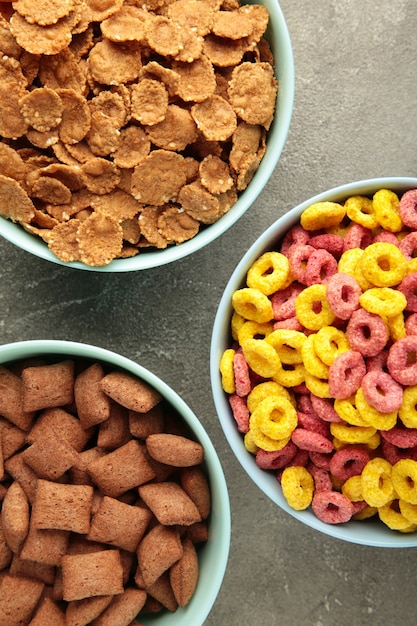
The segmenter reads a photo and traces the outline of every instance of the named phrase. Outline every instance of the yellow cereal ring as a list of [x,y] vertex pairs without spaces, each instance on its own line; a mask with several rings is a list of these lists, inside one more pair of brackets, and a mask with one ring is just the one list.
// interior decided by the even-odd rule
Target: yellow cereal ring
[[403,500],[399,498],[398,504],[401,513],[405,517],[413,524],[417,524],[417,504],[412,504]]
[[407,274],[409,274],[417,272],[417,256],[416,258],[412,258],[412,259],[408,261],[407,268]]
[[345,208],[341,204],[333,202],[318,202],[311,205],[306,209],[303,212],[300,219],[301,226],[306,230],[311,231],[334,227],[340,224],[345,216],[346,212]]
[[305,366],[301,363],[297,363],[289,365],[282,365],[272,378],[278,383],[286,387],[294,387],[300,384],[305,381]]
[[394,488],[399,498],[411,504],[417,505],[417,461],[410,459],[401,459],[392,466],[391,478]]
[[378,515],[381,521],[392,530],[395,530],[405,532],[413,532],[415,529],[415,524],[413,524],[398,510],[396,508],[398,504],[397,500],[394,500],[382,506],[378,507]]
[[287,389],[282,385],[274,381],[266,381],[255,386],[247,396],[247,406],[250,413],[253,413],[259,403],[267,397],[274,396],[284,397],[292,403],[292,399]]
[[379,432],[377,430],[370,438],[366,440],[366,447],[370,450],[376,450],[381,444],[381,436]]
[[298,422],[297,417],[297,412],[289,400],[282,396],[269,396],[260,402],[253,412],[250,417],[250,427],[258,429],[266,436],[274,440],[280,440],[290,437]]
[[373,195],[373,205],[375,212],[376,218],[381,227],[390,232],[400,232],[404,226],[399,211],[399,197],[393,192],[386,189],[380,189]]
[[283,494],[289,506],[295,510],[303,510],[309,507],[312,501],[314,490],[314,480],[312,476],[304,466],[291,466],[285,468],[282,473],[281,484]]
[[248,287],[257,289],[267,296],[283,288],[287,283],[290,272],[290,267],[288,258],[284,254],[274,251],[265,253],[253,263],[247,274],[247,283]]
[[234,311],[232,315],[231,322],[231,333],[234,340],[238,340],[238,333],[240,329],[246,321],[245,318],[240,315],[235,311]]
[[287,329],[275,329],[265,340],[272,345],[276,351],[282,363],[289,364],[293,364],[302,363],[303,361],[301,350],[306,337],[304,333],[295,330]]
[[237,334],[237,340],[241,346],[247,339],[257,339],[266,338],[273,330],[273,324],[268,322],[262,323],[251,321],[245,321],[240,327]]
[[402,422],[406,428],[417,428],[417,385],[413,385],[404,388],[403,393],[403,397],[402,404],[399,410],[399,416]]
[[248,339],[241,346],[245,358],[250,368],[256,373],[264,378],[270,378],[280,369],[281,365],[279,358],[273,347],[264,340],[260,339]]
[[332,397],[330,392],[328,380],[324,380],[315,376],[311,374],[305,369],[305,384],[307,388],[312,394],[321,398],[330,398]]
[[231,349],[228,349],[223,352],[220,362],[219,368],[220,368],[222,388],[227,393],[232,395],[235,391],[235,381],[234,376],[233,361],[235,354],[235,350]]
[[342,486],[342,493],[346,496],[353,502],[355,502],[363,500],[361,477],[360,475],[353,475],[344,482]]
[[376,433],[376,429],[370,426],[357,426],[346,423],[332,422],[334,423],[330,423],[330,431],[333,437],[335,437],[341,441],[346,443],[355,444],[365,443]]
[[364,276],[360,266],[360,261],[364,251],[360,248],[352,248],[345,251],[341,256],[338,263],[338,272],[349,274],[355,278],[362,290],[366,290],[373,285]]
[[359,300],[360,305],[366,310],[371,313],[377,314],[381,316],[395,316],[401,313],[405,308],[407,304],[407,300],[403,293],[390,287],[376,287],[369,289],[360,295]]
[[371,506],[379,508],[387,504],[395,498],[395,491],[392,483],[391,474],[391,465],[386,459],[379,457],[375,457],[368,462],[363,469],[361,476],[363,499]]
[[363,520],[368,519],[376,515],[378,511],[377,507],[372,507],[368,505],[365,506],[367,507],[365,507],[358,512],[353,515],[351,519],[359,521]]
[[358,426],[365,427],[370,426],[361,416],[357,408],[354,403],[354,398],[350,398],[348,399],[335,399],[334,404],[334,408],[339,417],[349,424],[353,426]]
[[328,379],[329,373],[329,366],[320,359],[315,350],[315,334],[313,333],[306,337],[301,349],[302,358],[306,370],[311,375],[321,379]]
[[384,242],[377,242],[370,245],[364,250],[359,263],[365,278],[371,283],[377,287],[391,287],[399,284],[406,274],[408,261],[398,247],[393,244]]
[[338,355],[349,350],[350,348],[344,332],[332,326],[325,326],[317,331],[317,334],[311,335],[313,338],[314,348],[317,355],[326,365],[330,366]]
[[267,296],[258,290],[249,287],[240,289],[234,292],[232,296],[232,306],[237,313],[247,320],[255,321],[259,323],[267,322],[273,319],[273,311],[271,302]]
[[244,445],[247,451],[250,453],[255,455],[258,452],[259,448],[255,443],[253,437],[253,433],[250,429],[244,436]]
[[290,441],[290,437],[279,440],[275,440],[269,437],[263,433],[259,428],[255,427],[251,427],[252,435],[252,441],[257,447],[266,451],[278,451],[285,447],[288,443]]
[[371,199],[363,196],[352,196],[345,201],[344,205],[349,219],[371,230],[378,226],[378,222],[376,216],[374,207]]
[[394,411],[387,413],[383,413],[374,408],[373,406],[368,403],[364,395],[362,388],[360,386],[355,395],[355,404],[361,418],[370,426],[378,430],[389,430],[394,427],[397,421],[398,412]]
[[392,340],[397,341],[402,338],[404,338],[407,334],[405,323],[404,315],[402,312],[398,314],[391,316],[385,318],[386,323]]
[[328,303],[326,296],[326,285],[322,284],[314,284],[301,291],[296,298],[295,304],[296,316],[299,322],[307,329],[316,331],[324,326],[331,325],[336,318]]

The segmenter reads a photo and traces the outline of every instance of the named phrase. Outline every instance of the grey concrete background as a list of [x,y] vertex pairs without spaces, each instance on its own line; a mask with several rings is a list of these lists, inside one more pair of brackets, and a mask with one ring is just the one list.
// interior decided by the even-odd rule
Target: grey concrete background
[[390,626],[398,623],[407,626],[416,624],[417,586],[415,573],[417,550],[385,550],[344,543],[313,532],[277,509],[248,479],[233,456],[219,426],[212,399],[209,378],[209,348],[212,325],[222,291],[237,262],[256,237],[280,215],[311,196],[339,184],[373,176],[417,176],[416,125],[417,83],[417,3],[413,0],[281,0],[292,40],[296,67],[296,97],[291,129],[280,161],[266,188],[247,214],[225,234],[203,250],[177,263],[141,273],[112,275],[75,271],[39,260],[0,240],[0,342],[5,343],[22,339],[49,338],[89,342],[121,353],[145,366],[170,384],[198,415],[214,441],[223,465],[230,491],[233,527],[230,556],[224,584],[205,626],[236,626],[240,624],[294,626]]

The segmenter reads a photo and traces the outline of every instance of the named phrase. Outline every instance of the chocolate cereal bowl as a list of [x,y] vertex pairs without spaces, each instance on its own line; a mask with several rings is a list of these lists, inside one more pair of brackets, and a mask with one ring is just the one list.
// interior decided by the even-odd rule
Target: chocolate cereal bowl
[[[103,272],[137,271],[171,263],[201,249],[225,232],[249,209],[267,183],[278,162],[286,140],[292,114],[294,95],[294,63],[290,38],[281,8],[275,0],[264,0],[255,5],[251,15],[240,12],[236,21],[223,10],[217,19],[216,33],[203,31],[205,55],[194,60],[171,48],[175,37],[160,50],[161,42],[149,32],[132,42],[132,23],[141,32],[145,9],[124,5],[117,14],[107,15],[105,10],[89,19],[97,42],[92,49],[83,25],[78,25],[64,50],[43,51],[56,40],[41,41],[25,37],[23,26],[36,34],[36,23],[29,26],[17,12],[6,16],[19,45],[42,57],[41,66],[42,87],[31,91],[23,86],[16,104],[16,123],[0,130],[5,145],[0,144],[0,229],[1,236],[25,251],[52,262],[73,268]],[[148,23],[156,27],[162,19],[167,29],[186,18],[202,19],[195,0],[176,0],[167,18],[147,14]],[[244,85],[248,84],[253,97],[252,83],[259,86],[259,98],[269,99],[256,107],[256,111],[272,111],[267,120],[248,119]],[[202,73],[194,93],[177,96],[174,82],[192,66]],[[82,102],[77,92],[81,78],[76,54],[80,55],[93,72],[95,83]],[[122,43],[127,50],[145,46],[141,68],[135,70],[134,58],[116,57],[123,74],[116,78],[114,57]],[[65,121],[51,129],[55,121],[34,115],[43,97]],[[245,75],[234,80],[235,109],[227,102],[231,65],[243,65]],[[208,122],[224,106],[230,127],[214,132]],[[70,84],[61,85],[49,59],[56,60],[58,70],[62,61],[73,64],[73,72],[62,66],[62,75],[73,77]],[[128,122],[115,122],[129,97],[135,109],[126,113]],[[77,124],[70,125],[64,115],[72,106],[78,110]],[[15,78],[21,69],[10,62],[6,69]],[[253,45],[252,39],[267,25],[260,44]],[[152,98],[148,119],[140,105]],[[201,43],[187,27],[188,35],[197,48]],[[208,84],[213,89],[217,79],[216,95],[204,94]],[[162,101],[168,108],[164,118],[159,109]],[[25,166],[30,167],[30,181],[26,180]],[[235,146],[231,164],[232,135]],[[120,43],[120,31],[128,40]],[[249,145],[249,154],[239,148]],[[66,17],[61,17],[59,25],[65,25]],[[253,23],[247,31],[248,16]],[[230,132],[235,123],[239,130]],[[241,28],[239,40],[235,29]]]
[[[91,623],[100,613],[107,623],[117,623],[116,614],[120,608],[145,625],[203,625],[218,595],[228,561],[231,527],[228,492],[220,461],[208,435],[198,419],[181,398],[160,379],[140,365],[114,352],[82,343],[48,340],[34,340],[0,345],[0,371],[2,391],[1,425],[6,474],[0,486],[4,489],[1,542],[2,576],[0,595],[0,622],[7,614],[19,615],[26,624],[34,615],[45,623],[60,615],[82,618]],[[106,420],[92,426],[107,405],[113,426]],[[59,593],[54,571],[62,571],[62,589]],[[86,465],[96,475],[92,482],[85,477]],[[114,391],[101,392],[106,379]],[[160,545],[164,547],[155,561]],[[113,427],[124,422],[125,428]],[[55,586],[54,601],[50,591]],[[118,600],[109,604],[105,598]]]
[[[406,483],[396,482],[396,490],[393,491],[394,469],[391,474],[391,469],[399,459],[411,454],[415,442],[407,439],[408,443],[402,443],[402,448],[392,444],[392,436],[400,431],[401,435],[409,437],[414,436],[415,431],[412,423],[407,421],[411,410],[404,410],[407,387],[407,383],[403,380],[404,372],[396,374],[390,369],[392,376],[400,377],[404,384],[395,383],[396,388],[401,387],[404,394],[400,399],[398,413],[390,408],[391,414],[381,410],[375,412],[374,407],[359,401],[361,389],[364,397],[364,381],[370,370],[370,357],[363,357],[367,364],[365,371],[361,373],[361,379],[356,382],[357,392],[349,391],[352,395],[346,400],[352,407],[352,397],[356,406],[364,412],[356,414],[369,420],[361,421],[362,427],[368,427],[377,414],[383,420],[380,427],[371,428],[367,435],[374,437],[372,446],[370,438],[367,445],[355,446],[351,438],[349,446],[346,439],[342,441],[334,433],[338,432],[334,424],[328,423],[324,425],[324,438],[317,437],[318,430],[323,433],[323,418],[321,423],[320,430],[317,422],[309,423],[305,413],[314,407],[310,414],[323,415],[318,409],[322,404],[321,399],[327,400],[326,406],[330,405],[335,413],[334,405],[340,410],[341,404],[335,405],[336,401],[345,402],[337,398],[346,397],[346,390],[338,388],[336,398],[329,393],[330,381],[325,393],[312,406],[311,399],[314,395],[311,391],[312,386],[310,377],[310,390],[307,385],[307,374],[299,385],[291,389],[288,383],[284,392],[290,392],[288,398],[291,405],[296,407],[294,423],[283,438],[281,446],[275,446],[275,450],[281,449],[292,450],[287,460],[283,459],[281,464],[269,465],[267,461],[268,453],[262,454],[258,457],[257,453],[261,446],[256,444],[267,439],[258,439],[254,442],[256,431],[256,425],[260,423],[255,421],[252,437],[246,434],[250,425],[248,421],[257,409],[257,404],[246,404],[248,396],[251,392],[255,385],[272,380],[265,374],[255,373],[249,368],[246,372],[249,376],[249,385],[244,391],[244,387],[239,387],[240,394],[243,398],[233,405],[232,396],[237,396],[237,388],[245,377],[245,369],[234,370],[234,360],[236,352],[240,345],[242,354],[243,330],[237,338],[239,327],[239,316],[235,317],[234,335],[233,339],[231,323],[233,311],[232,298],[237,290],[246,289],[248,271],[261,256],[272,251],[279,251],[285,236],[293,227],[300,224],[301,215],[310,207],[319,203],[333,203],[344,206],[345,201],[349,198],[358,196],[370,198],[371,204],[375,205],[374,195],[380,190],[389,190],[390,194],[382,196],[392,198],[394,193],[400,199],[407,191],[417,189],[417,178],[381,178],[359,181],[337,187],[312,197],[294,208],[274,222],[253,244],[245,254],[233,272],[222,296],[215,319],[212,333],[210,361],[212,392],[219,419],[225,435],[234,454],[252,481],[274,502],[282,509],[300,522],[324,534],[349,542],[378,547],[392,548],[401,547],[417,547],[417,541],[416,526],[400,512],[407,510],[407,516],[414,505],[408,504],[398,511],[399,505],[403,506],[403,487]],[[336,467],[330,464],[330,459],[335,457],[336,451],[344,448],[350,451],[359,447],[367,448],[367,456],[360,469],[356,470],[356,475],[360,476],[359,492],[356,496],[356,500],[367,497],[373,504],[373,512],[363,499],[360,505],[370,514],[363,515],[363,519],[353,518],[355,510],[354,505],[355,495],[347,490],[343,492],[345,477],[330,475],[329,467]],[[347,508],[349,513],[344,520],[329,516],[325,517],[321,514],[321,520],[316,514],[318,509],[313,509],[312,503],[315,491],[315,483],[320,492],[319,479],[324,477],[323,488],[326,492],[326,499],[329,491],[338,493],[337,499],[341,493],[344,499],[346,493],[352,494],[351,502]],[[369,472],[363,469],[368,459],[381,456],[382,445],[384,452],[385,458],[377,458],[376,463],[381,464],[386,468],[388,462],[389,477],[386,484],[381,477],[381,485],[388,490],[384,502],[378,500],[380,494],[375,489],[374,477],[379,475],[377,470],[371,481]],[[395,331],[392,325],[395,318],[397,324],[402,319],[400,313],[398,318],[386,317],[386,322],[391,324],[387,351],[390,355],[389,347],[401,345],[401,339],[404,335],[405,322],[411,313],[408,309],[403,312],[403,326],[397,326]],[[295,484],[302,487],[300,492],[295,491],[291,495],[291,482],[282,483],[284,472],[294,458],[294,465],[304,466]],[[308,429],[315,431],[313,437],[322,441],[319,448],[312,447],[300,438]],[[306,477],[304,471],[307,465],[312,473],[314,469],[313,465],[322,461],[322,469],[327,470],[323,473],[316,473],[314,480],[311,475],[309,481],[303,482]],[[245,337],[249,342],[245,344],[246,358],[250,358],[249,347],[254,348],[250,341],[268,339],[268,335],[262,333],[251,338]],[[338,500],[333,503],[329,498],[326,502],[326,512],[330,513],[332,509],[337,510],[339,514],[343,506]],[[409,228],[401,224],[393,229],[397,234],[402,231],[397,241],[404,240]],[[283,416],[293,415],[293,409],[283,402]],[[393,242],[392,232],[381,237],[376,241]],[[305,496],[309,489],[307,500],[302,502],[297,500],[296,493],[302,492]],[[382,271],[391,271],[394,266],[390,260],[387,268],[383,263],[381,267],[386,267]],[[339,231],[345,240],[346,233],[341,222]],[[310,328],[309,332],[304,332],[307,336],[306,340],[316,332]],[[296,470],[289,468],[288,476],[294,477]],[[399,370],[407,370],[411,364],[411,358],[410,363],[400,367]],[[411,252],[407,263],[415,263]],[[268,368],[272,362],[268,357],[264,359]],[[287,497],[284,497],[282,484],[287,488]],[[373,232],[375,237],[383,230],[380,228]],[[364,286],[364,293],[370,294],[370,289]],[[319,394],[324,387],[314,387]],[[234,407],[243,406],[241,414]],[[395,451],[395,455],[388,456],[388,450]],[[376,467],[374,459],[368,469]],[[393,246],[395,254],[401,247]],[[390,290],[397,292],[402,291],[403,287],[400,288]],[[235,376],[235,373],[243,378],[240,382]],[[345,325],[340,324],[340,329],[345,329],[348,334]],[[353,455],[347,463],[354,463]],[[397,466],[396,475],[397,480],[400,466]],[[394,213],[398,210],[398,203],[394,204],[395,208]],[[306,360],[302,364],[307,372]],[[256,418],[262,419],[258,410]],[[224,356],[226,352],[231,350],[228,357]],[[342,426],[349,428],[347,421]],[[299,446],[292,447],[296,440]],[[323,440],[327,448],[321,447]],[[264,277],[269,276],[266,268]],[[323,230],[314,232],[321,235]],[[265,444],[265,448],[270,444],[269,440]],[[379,372],[385,367],[380,365]],[[388,394],[384,398],[388,403]],[[348,378],[341,379],[346,383]],[[301,456],[295,457],[298,451]],[[287,448],[285,442],[290,441]],[[301,293],[306,291],[303,286]],[[305,394],[304,400],[299,399]],[[275,427],[271,420],[270,426]],[[329,423],[330,415],[326,418]],[[348,269],[345,264],[344,271]],[[275,392],[280,391],[274,387]],[[366,489],[365,496],[362,491]],[[336,227],[333,232],[338,232]],[[409,271],[413,272],[410,265]],[[326,310],[325,304],[322,310]],[[365,341],[366,332],[363,335]],[[411,478],[409,484],[413,484]],[[340,257],[338,262],[340,268]],[[370,249],[369,244],[366,249]],[[257,399],[262,401],[262,397]],[[314,464],[312,458],[316,460]]]

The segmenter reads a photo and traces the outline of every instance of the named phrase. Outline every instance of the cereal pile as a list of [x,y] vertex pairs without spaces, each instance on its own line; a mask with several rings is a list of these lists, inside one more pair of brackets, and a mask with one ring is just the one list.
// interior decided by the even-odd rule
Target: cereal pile
[[401,196],[388,189],[379,189],[372,198],[354,195],[343,202],[319,202],[307,208],[276,249],[262,255],[247,272],[246,286],[233,292],[232,302],[234,311],[231,322],[233,343],[222,355],[220,366],[223,388],[229,399],[238,430],[242,433],[247,450],[254,455],[259,468],[275,472],[288,504],[297,511],[311,507],[318,519],[330,524],[377,517],[392,530],[414,533],[417,525],[417,190],[409,190]]
[[2,502],[0,521],[0,624],[20,624],[64,626],[130,624],[137,616],[185,606],[193,595],[199,576],[198,549],[207,540],[210,497],[209,483],[202,465],[204,454],[201,444],[191,438],[184,424],[154,388],[128,373],[112,370],[101,364],[69,359],[56,362],[38,359],[0,367],[0,494]]
[[273,56],[264,36],[270,16],[263,5],[241,5],[238,0],[151,0],[145,5],[137,0],[72,0],[44,2],[19,0],[0,4],[0,215],[22,225],[27,231],[42,238],[57,257],[64,262],[79,261],[91,266],[104,266],[114,259],[134,256],[144,249],[154,250],[180,244],[196,235],[200,229],[215,222],[232,207],[255,173],[266,149],[266,135],[274,116],[278,84],[274,75]]

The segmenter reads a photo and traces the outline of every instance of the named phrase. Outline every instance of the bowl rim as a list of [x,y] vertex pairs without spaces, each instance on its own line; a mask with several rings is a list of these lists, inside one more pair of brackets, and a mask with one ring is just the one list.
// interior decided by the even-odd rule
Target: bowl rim
[[[156,268],[181,259],[203,248],[227,231],[250,207],[262,191],[270,178],[278,162],[287,139],[293,111],[295,92],[295,78],[294,57],[290,35],[283,12],[277,0],[260,0],[260,4],[266,6],[270,15],[270,21],[267,33],[277,31],[277,48],[274,52],[274,56],[277,61],[277,74],[279,81],[279,87],[277,95],[277,110],[272,124],[269,130],[265,153],[257,170],[250,183],[229,211],[214,223],[201,230],[195,237],[176,246],[170,246],[165,249],[149,252],[140,252],[134,257],[113,260],[108,265],[100,267],[92,267],[77,261],[65,263],[56,257],[41,239],[25,231],[22,226],[0,216],[0,227],[1,235],[19,248],[40,258],[68,268],[105,273],[136,271]],[[280,73],[279,63],[285,63],[285,72]],[[244,4],[254,4],[257,0],[244,0]]]
[[[27,358],[43,355],[48,356],[83,358],[91,361],[98,360],[136,375],[159,391],[183,418],[193,433],[205,448],[205,463],[210,478],[215,478],[211,485],[212,507],[210,522],[212,533],[202,548],[204,557],[196,590],[189,603],[184,608],[178,608],[176,612],[162,615],[141,617],[141,622],[146,626],[156,623],[161,626],[171,626],[174,620],[175,626],[189,626],[190,620],[197,626],[202,626],[214,605],[221,587],[228,563],[231,537],[231,515],[228,489],[222,465],[211,439],[199,419],[175,390],[148,369],[132,360],[113,351],[90,344],[63,340],[37,339],[13,342],[0,345],[0,366]],[[196,619],[194,612],[198,615]]]
[[224,320],[230,320],[232,311],[231,298],[234,291],[243,286],[247,270],[262,253],[268,250],[284,235],[287,230],[297,222],[302,211],[315,202],[328,201],[341,201],[352,195],[367,195],[381,188],[385,188],[400,192],[417,187],[417,177],[381,177],[361,180],[341,185],[317,194],[292,208],[269,226],[250,246],[234,269],[224,290],[219,303],[213,324],[210,351],[210,374],[213,399],[219,420],[225,436],[237,459],[249,477],[266,496],[297,521],[328,536],[349,542],[370,547],[397,548],[417,547],[417,532],[412,534],[395,532],[373,521],[351,521],[345,524],[336,525],[326,524],[317,519],[310,510],[296,511],[287,504],[282,494],[280,486],[274,476],[260,469],[256,464],[254,458],[244,447],[242,435],[237,432],[227,397],[222,388],[219,367],[220,356],[225,348],[229,347],[227,340],[231,336]]

